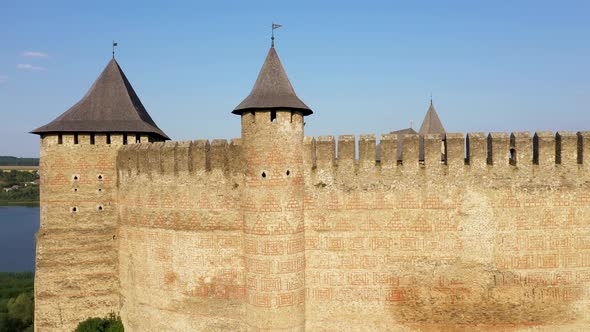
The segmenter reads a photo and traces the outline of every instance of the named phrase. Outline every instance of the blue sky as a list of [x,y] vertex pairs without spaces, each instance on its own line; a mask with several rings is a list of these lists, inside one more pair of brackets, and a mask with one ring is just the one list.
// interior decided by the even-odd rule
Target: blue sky
[[240,119],[229,112],[249,93],[270,45],[270,25],[273,21],[284,26],[277,31],[277,51],[298,94],[316,113],[307,119],[306,135],[377,134],[408,127],[412,120],[418,128],[428,107],[430,92],[445,127],[450,132],[491,131],[590,130],[590,2],[586,1],[256,1],[137,1],[18,1],[0,1],[0,155],[38,156],[38,137],[27,132],[52,120],[78,101],[92,84],[111,57],[111,40],[118,41],[117,59],[146,107],[158,125],[174,140],[240,137]]

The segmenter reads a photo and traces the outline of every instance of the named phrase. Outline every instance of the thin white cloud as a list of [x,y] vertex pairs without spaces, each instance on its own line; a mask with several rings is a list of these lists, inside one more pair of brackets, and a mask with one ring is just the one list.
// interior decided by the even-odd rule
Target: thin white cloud
[[4,83],[8,80],[8,76],[2,75],[0,75],[0,84]]
[[46,58],[50,56],[47,53],[41,52],[32,51],[22,52],[22,56],[29,57],[31,57]]
[[36,66],[29,64],[17,64],[16,68],[17,67],[19,69],[37,71],[41,71],[45,70],[45,68],[40,66]]

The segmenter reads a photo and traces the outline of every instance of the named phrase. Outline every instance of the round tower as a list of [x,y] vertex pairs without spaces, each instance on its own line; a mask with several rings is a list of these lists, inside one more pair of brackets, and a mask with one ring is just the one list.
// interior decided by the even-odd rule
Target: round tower
[[253,329],[268,330],[302,331],[305,327],[305,250],[303,204],[304,193],[303,158],[304,116],[312,114],[311,109],[298,98],[282,66],[275,49],[271,47],[250,95],[236,107],[233,113],[241,116],[243,154],[245,169],[245,181],[242,193],[244,244],[246,278],[245,321]]

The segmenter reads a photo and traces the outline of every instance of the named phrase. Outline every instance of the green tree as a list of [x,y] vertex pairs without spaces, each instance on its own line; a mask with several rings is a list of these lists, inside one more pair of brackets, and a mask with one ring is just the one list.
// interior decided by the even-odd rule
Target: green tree
[[118,315],[111,313],[107,317],[103,318],[97,318],[95,317],[86,319],[86,320],[78,324],[77,329],[76,327],[75,332],[124,332],[124,328],[121,319]]
[[24,326],[28,326],[33,323],[34,307],[34,298],[32,293],[20,293],[16,298],[12,298],[8,301],[6,305],[9,317],[18,320],[22,322]]

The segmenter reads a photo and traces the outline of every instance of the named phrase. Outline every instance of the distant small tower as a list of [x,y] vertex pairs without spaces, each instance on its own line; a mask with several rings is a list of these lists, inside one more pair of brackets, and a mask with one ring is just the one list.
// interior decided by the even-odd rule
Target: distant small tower
[[305,268],[303,200],[304,196],[303,159],[304,116],[312,114],[312,110],[297,97],[277,54],[275,48],[271,47],[251,93],[232,112],[241,115],[243,154],[245,169],[245,184],[241,194],[242,206],[256,207],[243,210],[246,275],[246,324],[257,330],[268,330],[303,331],[305,324]]
[[427,112],[421,125],[420,129],[418,133],[420,137],[419,156],[420,160],[424,160],[425,153],[424,150],[424,136],[430,134],[439,135],[441,140],[441,154],[445,153],[444,152],[444,144],[443,140],[446,132],[438,115],[431,99],[429,107]]
[[84,97],[67,111],[48,124],[31,132],[41,136],[40,165],[41,184],[40,191],[41,223],[37,236],[35,286],[35,329],[39,331],[73,331],[79,322],[89,317],[103,317],[111,312],[119,312],[120,302],[118,267],[118,241],[117,237],[118,217],[116,202],[117,177],[115,163],[118,149],[125,144],[133,144],[137,142],[160,141],[169,139],[150,117],[114,57]]
[[446,132],[442,124],[431,99],[429,107],[427,112],[421,125],[419,132],[420,135],[433,134],[445,134]]

